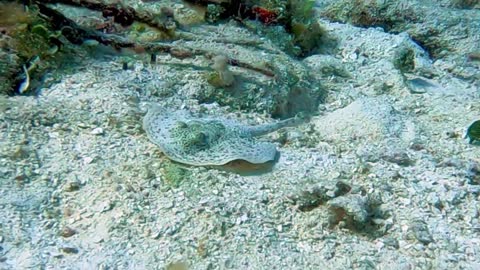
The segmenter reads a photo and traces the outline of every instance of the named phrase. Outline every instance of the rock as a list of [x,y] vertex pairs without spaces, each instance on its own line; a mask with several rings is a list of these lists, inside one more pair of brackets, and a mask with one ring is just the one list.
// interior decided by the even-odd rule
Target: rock
[[400,166],[409,166],[414,164],[414,161],[412,161],[407,153],[403,151],[399,151],[393,150],[395,151],[387,151],[387,152],[383,157],[383,159],[389,162],[394,163]]
[[341,222],[345,223],[346,227],[355,228],[360,228],[364,226],[369,220],[370,213],[369,212],[369,207],[367,202],[367,198],[357,194],[348,194],[350,195],[341,196],[328,201],[327,205],[328,204],[331,215],[330,218],[330,224],[335,225]]
[[64,188],[64,191],[68,192],[72,192],[77,191],[80,189],[81,185],[79,181],[74,180],[72,181],[67,182]]
[[448,157],[448,158],[443,159],[443,160],[435,166],[440,167],[451,167],[458,168],[462,167],[463,163],[462,160],[453,157],[453,158]]
[[436,89],[441,88],[441,86],[434,82],[430,80],[424,78],[418,77],[417,77],[410,79],[406,80],[406,84],[412,94],[421,94],[425,93],[429,91],[433,91]]
[[90,132],[90,134],[95,135],[102,135],[104,134],[104,130],[102,128],[98,127],[94,129]]
[[426,199],[429,204],[440,210],[443,209],[444,206],[442,202],[437,194],[438,193],[432,192],[427,195],[427,199]]
[[73,229],[67,226],[66,226],[60,231],[60,235],[65,238],[71,237],[72,236],[76,234],[76,231]]
[[235,81],[234,73],[229,70],[228,59],[226,56],[222,55],[218,55],[213,58],[213,63],[212,67],[215,71],[209,78],[208,82],[214,86],[215,87],[228,87],[233,85]]
[[29,147],[23,144],[20,144],[16,146],[12,154],[12,158],[17,159],[25,159],[29,157],[31,151]]
[[[204,49],[221,52],[229,57],[229,63],[233,55],[236,59],[252,64],[255,69],[262,70],[264,74],[275,79],[264,80],[257,72],[251,72],[247,69],[243,69],[245,76],[236,76],[242,83],[235,83],[231,86],[219,88],[205,83],[208,78],[203,74],[198,77],[202,77],[193,81],[189,79],[179,91],[178,94],[193,98],[204,104],[216,102],[221,106],[228,106],[236,110],[243,110],[252,112],[267,113],[276,118],[289,118],[303,112],[312,113],[316,111],[319,104],[323,102],[327,92],[317,77],[301,62],[293,61],[291,57],[284,53],[271,53],[267,51],[237,50],[229,50],[219,43],[218,45],[209,42],[192,44],[193,48]],[[222,28],[225,35],[238,30],[233,26]],[[238,69],[231,69],[236,75]]]
[[94,160],[94,158],[90,157],[86,156],[88,157],[84,157],[83,159],[83,163],[86,165],[92,163]]
[[475,185],[479,185],[480,183],[480,167],[479,163],[474,161],[470,161],[467,166],[466,172],[466,176],[469,181],[467,182],[470,184]]
[[7,37],[6,39],[3,33],[0,37],[0,79],[2,82],[0,85],[0,94],[4,95],[8,93],[13,93],[14,89],[15,77],[21,69],[21,63],[22,63],[20,58],[17,54],[15,50],[8,50],[6,46],[1,46],[9,41]]
[[445,197],[445,201],[452,205],[457,205],[464,201],[465,197],[467,194],[465,191],[461,190],[448,190],[444,196]]
[[416,219],[411,222],[410,227],[411,232],[412,232],[414,237],[420,242],[425,245],[428,245],[429,243],[433,242],[433,238],[430,233],[427,225],[425,221],[418,219]]
[[399,244],[398,240],[392,237],[386,237],[383,239],[383,243],[385,246],[389,246],[394,248],[397,249],[399,248]]
[[339,181],[333,185],[326,183],[321,182],[320,184],[314,185],[300,191],[299,193],[289,197],[297,206],[300,211],[308,212],[319,206],[323,204],[329,200],[335,197],[343,195],[347,193],[352,189],[350,185],[341,181]]

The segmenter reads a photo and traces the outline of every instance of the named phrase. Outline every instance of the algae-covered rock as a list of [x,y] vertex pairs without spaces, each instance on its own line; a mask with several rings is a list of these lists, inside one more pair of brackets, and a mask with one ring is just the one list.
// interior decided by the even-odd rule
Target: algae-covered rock
[[[229,106],[235,109],[270,113],[274,118],[285,118],[292,117],[301,112],[311,113],[317,109],[317,107],[322,101],[326,93],[317,79],[311,75],[309,70],[302,63],[294,61],[290,58],[284,55],[264,55],[262,60],[254,65],[264,68],[273,70],[274,78],[259,78],[242,74],[235,73],[235,83],[231,86],[225,86],[224,81],[220,79],[218,72],[213,73],[208,79],[209,87],[203,87],[196,94],[196,98],[202,103],[207,103],[216,102],[223,106]],[[263,57],[256,53],[249,56],[250,57],[254,56]]]
[[398,1],[390,0],[370,0],[364,1],[356,0],[354,1],[346,0],[335,1],[322,12],[322,15],[330,19],[337,21],[347,22],[357,26],[368,27],[380,27],[388,31],[400,31],[404,28],[406,24],[420,21],[422,20],[422,16],[420,12],[407,4],[400,5]]
[[2,82],[0,85],[0,94],[12,93],[16,75],[21,69],[21,60],[17,52],[14,48],[17,43],[15,39],[11,35],[11,34],[22,30],[27,32],[27,26],[31,21],[31,16],[23,10],[21,5],[14,3],[0,3],[0,28],[2,32],[0,35],[0,81]]
[[369,221],[370,212],[369,214],[369,207],[367,198],[358,194],[350,194],[338,197],[328,201],[331,213],[331,225],[337,224],[342,221],[346,223],[345,226],[352,226],[356,227],[363,226]]
[[[321,15],[333,21],[338,21],[362,27],[380,27],[385,31],[391,33],[406,32],[434,58],[457,58],[462,54],[466,54],[470,51],[478,49],[479,37],[470,33],[470,29],[479,29],[480,23],[478,16],[480,5],[478,1],[472,0],[417,1],[374,0],[362,1],[358,0],[352,1],[347,0],[337,1],[330,0],[321,13]],[[455,7],[459,9],[450,8]]]
[[0,3],[0,28],[2,32],[0,35],[0,78],[2,82],[0,89],[0,94],[11,94],[16,92],[21,94],[30,90],[37,84],[32,81],[39,78],[45,70],[54,66],[58,66],[58,54],[61,44],[58,38],[60,34],[50,28],[48,23],[42,18],[34,8],[27,11],[22,4],[13,2],[11,3]]
[[21,65],[20,65],[18,56],[9,51],[4,48],[0,48],[0,81],[2,82],[0,85],[0,94],[5,94],[13,92],[13,85],[16,73],[21,69]]
[[342,196],[346,194],[352,190],[352,187],[348,184],[342,181],[326,181],[322,180],[312,185],[305,187],[301,187],[299,191],[289,197],[289,199],[293,201],[300,211],[306,212],[310,211],[331,200],[337,197]]
[[332,40],[327,34],[324,28],[316,18],[314,9],[315,1],[311,0],[306,1],[302,0],[290,0],[286,1],[258,1],[258,5],[264,8],[265,12],[270,12],[275,15],[274,23],[267,23],[266,28],[259,24],[250,24],[255,28],[261,32],[273,42],[287,53],[296,57],[306,57],[315,53],[322,47],[329,46]]
[[477,0],[451,0],[449,1],[450,6],[463,9],[480,8],[480,2]]
[[326,42],[326,32],[322,25],[318,22],[314,16],[314,10],[315,0],[291,0],[287,2],[286,8],[286,12],[289,19],[287,20],[286,27],[287,31],[293,36],[293,44],[301,49],[297,55],[303,57],[313,54],[324,42]]

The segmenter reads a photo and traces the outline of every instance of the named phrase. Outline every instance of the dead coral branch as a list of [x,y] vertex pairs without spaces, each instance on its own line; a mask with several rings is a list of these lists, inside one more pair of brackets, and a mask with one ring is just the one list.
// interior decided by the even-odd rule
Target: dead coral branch
[[[72,20],[66,17],[61,13],[41,3],[37,3],[40,12],[55,30],[61,30],[64,37],[74,44],[81,44],[86,40],[95,40],[104,45],[110,46],[116,49],[128,48],[138,52],[146,52],[152,54],[163,53],[167,53],[175,57],[181,59],[201,55],[210,59],[218,55],[211,51],[201,49],[184,47],[168,43],[155,42],[145,43],[138,43],[127,39],[119,35],[107,34],[98,31],[83,27],[77,24]],[[230,65],[252,70],[263,74],[270,77],[274,77],[274,72],[270,70],[252,65],[239,60],[230,58],[228,60]],[[90,1],[78,1],[81,3]],[[63,0],[60,2],[71,2]],[[56,1],[49,0],[51,3]],[[92,7],[98,7],[94,5]]]
[[107,4],[100,1],[88,0],[43,0],[41,1],[34,1],[38,4],[56,4],[58,3],[72,6],[83,7],[91,10],[100,11],[104,17],[113,17],[115,22],[120,24],[123,26],[129,26],[135,21],[143,23],[160,30],[160,31],[168,33],[169,29],[167,29],[162,21],[158,19],[158,17],[150,13],[145,11],[135,10],[134,8],[120,4]]

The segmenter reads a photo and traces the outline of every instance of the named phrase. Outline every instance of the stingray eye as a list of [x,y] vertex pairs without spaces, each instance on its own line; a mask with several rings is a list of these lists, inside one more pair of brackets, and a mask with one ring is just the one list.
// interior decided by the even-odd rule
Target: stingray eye
[[217,131],[221,131],[225,129],[225,126],[221,123],[216,123],[215,122],[214,127]]
[[175,127],[178,128],[187,128],[188,126],[186,123],[181,121],[177,121],[175,124]]
[[199,145],[206,145],[208,144],[207,135],[205,133],[201,132],[200,132],[196,134],[195,138],[195,142]]

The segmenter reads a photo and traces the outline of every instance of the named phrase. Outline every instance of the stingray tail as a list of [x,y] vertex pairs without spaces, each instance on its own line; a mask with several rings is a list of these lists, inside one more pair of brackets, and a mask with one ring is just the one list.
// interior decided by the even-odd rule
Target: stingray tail
[[279,122],[249,127],[248,130],[252,136],[259,136],[271,133],[285,127],[290,127],[298,125],[301,121],[299,121],[303,118],[295,116],[297,117],[295,117],[291,118],[279,121]]

